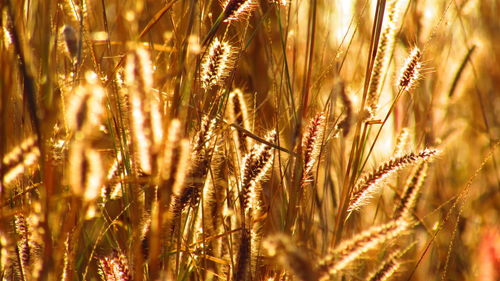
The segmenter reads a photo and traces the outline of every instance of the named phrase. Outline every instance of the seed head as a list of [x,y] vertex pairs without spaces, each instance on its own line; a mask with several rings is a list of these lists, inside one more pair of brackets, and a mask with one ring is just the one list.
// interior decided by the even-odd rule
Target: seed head
[[231,58],[232,54],[232,49],[231,45],[227,42],[220,41],[218,38],[215,38],[210,46],[202,64],[201,80],[203,88],[207,90],[216,85],[222,85],[223,81],[227,77],[229,73],[233,63]]
[[411,89],[415,86],[416,81],[420,78],[421,73],[420,72],[422,65],[420,61],[422,54],[420,50],[416,47],[414,47],[406,61],[403,68],[401,69],[401,73],[399,79],[398,78],[399,87],[403,90],[407,91]]
[[224,22],[236,21],[246,19],[249,13],[253,10],[257,3],[256,0],[226,0],[223,5],[224,9]]

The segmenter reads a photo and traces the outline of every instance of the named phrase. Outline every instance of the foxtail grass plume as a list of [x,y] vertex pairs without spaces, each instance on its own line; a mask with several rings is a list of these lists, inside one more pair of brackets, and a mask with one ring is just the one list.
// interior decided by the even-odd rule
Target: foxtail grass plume
[[13,149],[3,157],[2,162],[0,168],[2,172],[3,177],[2,182],[6,185],[10,183],[20,175],[24,173],[28,169],[34,166],[38,161],[40,156],[40,152],[37,145],[37,137],[29,137],[20,144]]
[[19,214],[14,217],[14,221],[15,231],[18,237],[17,242],[17,251],[19,263],[20,271],[23,277],[28,279],[27,275],[29,274],[31,261],[33,258],[33,250],[31,246],[30,239],[30,232],[28,224],[24,215],[23,214]]
[[115,253],[110,256],[101,258],[99,260],[99,273],[103,281],[127,281],[132,280],[130,274],[126,257],[122,254]]
[[[16,246],[18,270],[24,280],[36,280],[39,276],[41,268],[42,244],[40,233],[40,218],[34,213],[30,213],[29,215],[25,215],[22,213],[18,213],[14,215],[14,228],[16,236]],[[39,208],[38,202],[33,202],[34,208]]]
[[[183,185],[179,185],[174,190],[173,202],[170,211],[172,217],[170,232],[176,230],[176,226],[175,224],[181,217],[182,212],[189,204],[194,207],[198,204],[202,193],[209,167],[213,149],[214,132],[216,125],[216,119],[209,120],[208,116],[203,116],[200,128],[193,141],[190,164],[189,169],[185,175],[186,181]],[[184,176],[184,171],[180,171],[176,177]],[[180,181],[184,181],[184,179],[179,179]]]
[[169,189],[176,194],[180,193],[180,189],[184,185],[185,179],[189,169],[189,142],[186,138],[181,138],[181,122],[177,119],[173,119],[170,124],[164,145],[162,158],[161,173],[161,188],[165,188]]
[[417,201],[420,190],[424,183],[425,179],[427,175],[428,165],[428,161],[422,161],[416,168],[411,178],[407,182],[399,203],[393,213],[393,218],[404,217],[410,217],[415,208],[417,203]]
[[[253,148],[244,158],[242,167],[241,176],[240,193],[241,191],[241,206],[245,213],[249,215],[249,210],[259,210],[261,202],[260,184],[270,169],[272,165],[273,148],[266,144],[262,143],[260,144],[254,144]],[[272,130],[266,136],[265,140],[269,142],[274,142],[276,135],[276,131]]]
[[399,170],[420,160],[426,160],[434,156],[439,152],[435,149],[426,149],[418,153],[410,153],[400,157],[394,158],[384,163],[380,167],[368,174],[358,181],[351,195],[348,207],[348,212],[352,212],[359,209],[366,204],[369,199],[378,191],[379,185],[383,180]]
[[223,5],[224,13],[223,11],[224,22],[236,21],[239,20],[245,20],[255,7],[257,4],[257,0],[224,0]]
[[374,226],[356,235],[352,238],[343,242],[324,258],[320,261],[320,265],[319,269],[320,273],[319,281],[324,281],[329,280],[329,276],[336,274],[351,264],[351,262],[359,258],[363,254],[370,250],[375,248],[384,243],[399,236],[408,228],[410,224],[408,221],[400,219],[401,220],[394,220],[380,226]]
[[407,146],[410,135],[409,130],[408,128],[403,128],[397,138],[395,147],[394,152],[394,157],[401,157],[403,154],[406,146]]
[[198,203],[204,183],[204,181],[207,175],[214,146],[216,122],[216,119],[209,120],[208,116],[203,116],[200,130],[196,135],[193,143],[191,157],[191,166],[187,175],[190,180],[181,193],[180,199],[183,205],[189,202],[194,206]]
[[159,107],[159,102],[152,92],[153,83],[152,70],[153,70],[148,52],[141,48],[137,48],[134,52],[130,53],[127,57],[126,73],[125,78],[129,93],[129,107],[130,113],[129,122],[131,123],[132,143],[134,154],[138,162],[138,168],[143,172],[150,175],[154,166],[153,159],[155,155],[159,153],[159,150],[163,136],[162,120]]
[[401,69],[401,73],[398,80],[398,85],[402,90],[407,91],[413,88],[420,77],[422,65],[421,61],[422,53],[417,47],[414,47],[411,52],[409,56],[406,60],[404,65]]
[[399,261],[400,257],[404,254],[404,251],[400,250],[395,250],[397,251],[392,252],[384,261],[382,265],[377,268],[378,269],[371,274],[370,274],[366,280],[371,281],[383,281],[387,280],[394,275],[401,265],[401,262]]
[[126,171],[123,168],[124,163],[123,162],[123,157],[121,152],[117,152],[117,154],[112,163],[109,169],[106,177],[106,181],[105,185],[101,188],[101,197],[103,204],[109,199],[116,199],[121,197],[123,188],[124,188],[123,183],[125,176]]
[[313,168],[318,158],[325,128],[325,123],[326,117],[324,112],[319,112],[311,121],[303,137],[302,142],[302,149],[304,165],[302,179],[301,184],[304,188],[305,183],[312,178],[312,174]]
[[233,49],[231,45],[227,42],[219,40],[219,38],[214,38],[203,60],[201,67],[201,75],[200,79],[203,87],[206,90],[208,90],[214,86],[218,85],[222,85],[225,79],[229,74],[233,65],[232,55]]
[[[230,93],[227,107],[226,111],[227,113],[227,117],[229,121],[238,125],[247,130],[251,130],[250,118],[246,100],[243,93],[240,89],[235,89]],[[252,140],[245,133],[240,130],[234,129],[233,135],[236,146],[238,151],[242,153],[247,153],[251,148],[252,144]]]
[[99,85],[97,75],[93,72],[88,72],[85,74],[86,80],[86,84],[77,88],[74,92],[69,100],[69,105],[67,106],[66,115],[67,128],[74,133],[76,138],[91,140],[95,136],[98,131],[105,113],[104,103],[105,93],[104,88]]
[[101,157],[99,152],[83,143],[76,142],[72,144],[70,151],[68,171],[69,177],[69,183],[74,195],[78,196],[82,196],[85,202],[90,202],[94,200],[99,196],[103,182],[104,176]]
[[375,115],[378,108],[378,103],[383,84],[384,76],[388,68],[394,46],[394,42],[397,29],[397,25],[399,20],[399,15],[401,8],[400,0],[389,0],[386,4],[382,28],[379,40],[377,51],[373,65],[368,89],[367,100],[367,110],[371,115]]

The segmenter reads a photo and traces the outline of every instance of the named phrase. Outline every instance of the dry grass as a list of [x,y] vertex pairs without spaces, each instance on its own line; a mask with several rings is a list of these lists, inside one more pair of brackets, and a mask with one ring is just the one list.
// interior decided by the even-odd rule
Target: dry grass
[[378,1],[276,0],[176,1],[3,0],[0,5],[0,280],[238,280],[498,280],[500,276],[500,169],[499,165],[500,111],[500,37],[496,1]]

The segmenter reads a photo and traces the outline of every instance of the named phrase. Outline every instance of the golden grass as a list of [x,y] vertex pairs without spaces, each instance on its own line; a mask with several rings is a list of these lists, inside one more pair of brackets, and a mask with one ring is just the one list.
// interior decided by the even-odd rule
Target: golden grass
[[145,280],[306,280],[495,280],[499,279],[500,170],[498,166],[500,125],[498,22],[492,1],[343,1],[339,0],[285,1],[268,0],[182,1],[0,0],[0,280]]

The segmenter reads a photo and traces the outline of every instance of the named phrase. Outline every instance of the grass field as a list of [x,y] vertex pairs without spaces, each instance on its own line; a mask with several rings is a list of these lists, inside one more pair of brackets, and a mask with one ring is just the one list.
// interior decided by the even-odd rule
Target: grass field
[[138,280],[281,280],[321,281],[330,280],[500,280],[500,2],[495,0],[355,0],[121,0],[1,0],[0,5],[0,280]]

